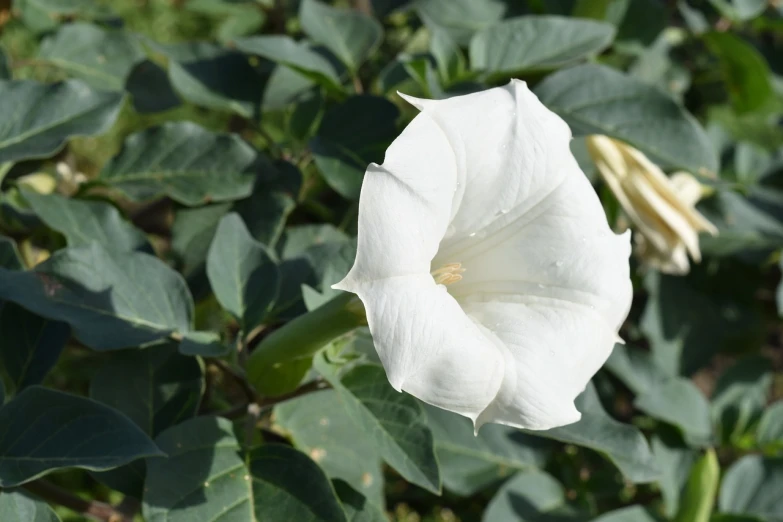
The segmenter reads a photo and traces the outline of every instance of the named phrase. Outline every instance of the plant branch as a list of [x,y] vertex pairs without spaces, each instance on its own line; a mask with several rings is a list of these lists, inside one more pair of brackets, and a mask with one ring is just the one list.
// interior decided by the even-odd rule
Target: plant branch
[[289,400],[321,390],[329,389],[330,385],[325,380],[318,379],[305,384],[294,390],[288,393],[272,397],[266,397],[257,403],[262,408],[268,408]]
[[255,389],[248,381],[245,376],[222,360],[218,359],[213,359],[211,362],[234,380],[242,389],[249,403],[257,403],[262,400],[259,396]]
[[117,509],[109,504],[93,500],[86,500],[79,497],[68,491],[45,480],[40,479],[24,484],[23,488],[46,501],[55,504],[63,506],[86,517],[86,518],[102,522],[132,522],[133,517]]

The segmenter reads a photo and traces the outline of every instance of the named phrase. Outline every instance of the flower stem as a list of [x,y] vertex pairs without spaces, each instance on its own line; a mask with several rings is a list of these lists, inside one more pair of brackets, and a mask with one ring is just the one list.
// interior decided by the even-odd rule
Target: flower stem
[[342,293],[336,297],[319,307],[294,319],[270,334],[257,346],[248,359],[247,372],[249,382],[257,387],[264,378],[265,373],[275,365],[311,356],[328,343],[358,327],[367,324],[364,309],[357,297],[349,293]]

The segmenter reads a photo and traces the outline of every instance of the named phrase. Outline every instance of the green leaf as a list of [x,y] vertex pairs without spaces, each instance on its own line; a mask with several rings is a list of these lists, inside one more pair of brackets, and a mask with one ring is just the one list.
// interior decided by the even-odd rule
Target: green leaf
[[752,19],[763,13],[767,6],[767,0],[710,0],[710,3],[724,15],[736,21],[743,21]]
[[330,483],[316,464],[294,449],[270,443],[260,447],[243,458],[240,446],[233,433],[230,421],[213,417],[197,417],[164,431],[157,439],[158,444],[169,458],[149,460],[142,514],[148,522],[207,522],[294,520],[305,522],[344,522],[345,518]]
[[587,64],[559,71],[549,76],[535,88],[535,92],[545,105],[565,119],[575,135],[603,134],[623,140],[646,153],[665,166],[678,167],[695,172],[705,169],[715,173],[718,168],[718,161],[708,137],[695,119],[672,99],[655,88],[608,67],[592,64]]
[[304,43],[298,42],[285,35],[264,35],[235,39],[234,43],[237,49],[247,53],[261,56],[272,61],[289,67],[318,83],[339,92],[342,88],[340,78],[331,63],[324,57]]
[[780,494],[779,486],[783,481],[783,459],[767,459],[759,455],[746,455],[735,462],[727,471],[722,480],[718,502],[719,510],[724,513],[755,515],[771,522],[776,522],[783,519],[783,498]]
[[234,134],[216,134],[190,122],[170,122],[158,127],[148,129],[132,135],[125,141],[123,149],[102,169],[98,181],[118,190],[133,200],[146,200],[166,195],[185,205],[193,206],[205,203],[235,200],[248,196],[252,191],[258,159],[257,154],[251,146]]
[[32,81],[0,81],[0,113],[6,115],[0,134],[0,164],[28,159],[48,157],[58,151],[69,138],[74,136],[99,134],[109,129],[117,117],[123,97],[120,93],[103,92],[94,90],[79,81],[73,80],[52,84],[43,84]]
[[427,27],[432,31],[440,29],[446,31],[448,35],[460,45],[467,46],[473,34],[501,20],[507,8],[505,3],[500,0],[415,0],[414,5],[420,17]]
[[592,520],[592,522],[657,522],[657,519],[650,514],[646,509],[641,506],[630,506],[623,508],[606,513]]
[[773,94],[772,85],[770,81],[771,73],[768,65],[762,55],[739,37],[727,32],[719,32],[713,31],[702,36],[709,50],[718,57],[732,104],[737,112],[744,113],[764,109]]
[[637,395],[643,394],[659,387],[670,378],[656,363],[650,354],[640,349],[617,343],[614,348],[605,366],[614,376],[620,380],[632,391]]
[[221,357],[226,355],[231,350],[221,340],[220,335],[215,332],[209,331],[191,331],[184,334],[183,338],[179,346],[179,352],[185,355],[193,356],[212,357]]
[[264,83],[264,76],[248,62],[248,57],[239,52],[230,50],[208,42],[194,42],[164,45],[147,40],[147,46],[169,58],[168,72],[170,81],[177,93],[185,99],[197,105],[211,109],[236,113],[245,118],[252,118],[258,114]]
[[8,57],[4,49],[0,46],[0,80],[9,80],[12,78],[12,74],[10,66],[10,62]]
[[141,114],[161,112],[180,106],[182,102],[174,90],[169,79],[167,71],[151,60],[144,60],[134,66],[128,75],[125,87],[127,92],[131,95],[134,109]]
[[314,360],[316,369],[331,383],[351,418],[362,433],[368,434],[373,445],[384,460],[407,480],[428,490],[440,494],[441,481],[434,450],[433,435],[426,423],[426,415],[416,400],[411,396],[397,392],[390,386],[382,368],[375,365],[361,365],[355,367],[339,378],[333,368],[319,355]]
[[589,448],[604,454],[617,466],[626,478],[635,483],[652,482],[658,478],[659,472],[647,441],[636,427],[616,421],[604,411],[593,385],[589,384],[585,391],[576,399],[575,404],[582,415],[581,419],[576,423],[544,431],[530,431],[530,435],[548,438]]
[[310,143],[315,163],[328,184],[343,196],[349,199],[358,199],[366,165],[371,162],[380,162],[387,147],[397,136],[396,121],[400,113],[396,106],[384,98],[366,95],[350,97],[339,105],[333,107],[325,114],[315,137]]
[[122,217],[117,209],[109,202],[81,200],[63,197],[56,194],[43,195],[31,190],[22,190],[22,195],[35,213],[47,226],[62,233],[70,246],[86,245],[93,241],[100,243],[109,251],[152,251],[145,235]]
[[347,522],[388,522],[386,515],[382,510],[370,502],[360,493],[356,491],[347,483],[338,479],[332,482],[346,515]]
[[562,485],[550,475],[542,471],[534,469],[518,473],[501,487],[489,503],[482,519],[483,522],[504,522],[557,520],[559,522],[580,522],[585,519],[574,509],[568,506]]
[[0,487],[13,487],[34,479],[55,470],[72,467],[94,470],[104,470],[120,466],[139,458],[161,456],[160,450],[137,426],[120,413],[97,402],[33,385],[25,390],[0,409]]
[[306,453],[322,467],[329,477],[343,480],[359,493],[377,505],[384,505],[384,479],[381,467],[381,456],[367,437],[357,437],[357,430],[347,410],[334,390],[325,390],[285,402],[275,407],[275,419],[280,426],[290,433],[296,447]]
[[698,457],[698,451],[690,448],[684,447],[680,441],[671,444],[658,436],[654,436],[651,443],[655,461],[661,472],[658,482],[663,499],[663,510],[665,515],[670,518],[674,517],[679,508],[681,496],[687,482],[691,468]]
[[10,270],[20,270],[24,269],[22,261],[14,241],[10,238],[0,235],[0,268],[4,268]]
[[231,210],[231,203],[220,203],[191,208],[180,208],[175,213],[171,231],[172,237],[172,248],[177,264],[178,269],[187,279],[204,271],[210,245],[214,236],[221,218]]
[[38,316],[13,303],[5,303],[0,308],[0,360],[6,373],[17,392],[28,386],[41,383],[56,362],[70,335],[70,328],[64,323],[49,320]]
[[300,21],[304,32],[317,43],[322,44],[335,54],[354,74],[362,64],[379,46],[383,37],[383,28],[376,20],[355,10],[335,8],[315,0],[303,0],[300,6]]
[[691,471],[684,495],[683,495],[680,508],[674,522],[709,522],[715,501],[720,477],[720,469],[717,457],[713,449],[709,448],[703,456],[696,462]]
[[193,302],[183,278],[159,259],[143,253],[109,252],[96,242],[86,246],[64,249],[56,252],[32,271],[20,272],[0,268],[0,298],[13,301],[39,315],[70,324],[76,337],[85,344],[97,350],[110,350],[137,346],[168,337],[174,332],[190,331],[193,312]]
[[108,18],[114,15],[113,11],[108,7],[94,0],[14,0],[13,7],[20,12],[24,25],[36,32],[45,32],[54,29],[64,20],[76,17],[90,19]]
[[246,334],[260,324],[272,308],[277,297],[279,288],[279,274],[277,266],[264,245],[254,240],[239,215],[234,212],[222,217],[210,248],[207,260],[207,273],[212,287],[218,300],[224,308],[240,321],[242,331]]
[[91,24],[77,22],[61,26],[55,34],[45,39],[42,43],[37,59],[61,70],[70,76],[78,78],[96,88],[117,91],[124,89],[126,79],[133,65],[145,58],[142,47],[135,37],[121,30],[106,30]]
[[545,464],[546,454],[544,450],[545,442],[513,428],[494,424],[484,425],[476,437],[470,420],[460,415],[425,404],[429,426],[433,433],[440,470],[445,488],[460,495],[469,496],[507,477],[514,471],[541,467]]
[[739,436],[745,433],[751,425],[758,420],[767,403],[767,398],[772,385],[773,375],[770,361],[762,356],[748,356],[740,360],[721,375],[716,384],[712,396],[712,415],[718,426],[718,432],[726,442],[731,442],[733,436]]
[[680,429],[689,445],[704,446],[710,444],[713,437],[709,403],[700,390],[689,380],[681,378],[675,378],[650,390],[636,398],[634,405],[652,417],[673,425]]
[[507,19],[486,28],[474,35],[470,43],[470,61],[473,70],[482,71],[499,76],[505,76],[527,72],[555,69],[596,54],[611,44],[615,31],[614,26],[608,23],[555,16],[524,16],[517,18]]
[[758,427],[757,434],[757,440],[760,445],[771,448],[776,451],[783,450],[783,401],[777,401],[768,407],[764,412]]
[[61,522],[61,520],[47,503],[32,496],[24,491],[19,490],[17,491],[0,491],[0,520],[6,520],[10,521],[17,520],[27,522]]

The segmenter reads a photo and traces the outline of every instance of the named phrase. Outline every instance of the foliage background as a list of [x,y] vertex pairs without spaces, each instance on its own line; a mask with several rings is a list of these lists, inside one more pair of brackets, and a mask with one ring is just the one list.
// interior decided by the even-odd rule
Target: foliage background
[[[331,4],[301,0],[0,0],[0,376],[0,521],[110,520],[191,521],[470,521],[783,521],[783,393],[779,279],[783,229],[783,7],[776,1],[546,0],[358,0]],[[346,272],[354,256],[358,192],[366,163],[382,160],[384,149],[415,114],[394,92],[438,98],[502,84],[512,77],[521,78],[574,129],[573,151],[600,194],[611,222],[623,221],[614,198],[596,177],[580,137],[597,132],[626,140],[668,169],[689,169],[713,190],[699,209],[721,228],[718,237],[701,237],[705,259],[682,278],[634,268],[635,304],[622,333],[625,340],[577,403],[584,419],[575,425],[537,434],[487,425],[475,439],[467,421],[390,390],[363,328],[342,339],[320,356],[286,362],[253,389],[244,377],[247,354],[273,329],[334,297],[329,285]]]

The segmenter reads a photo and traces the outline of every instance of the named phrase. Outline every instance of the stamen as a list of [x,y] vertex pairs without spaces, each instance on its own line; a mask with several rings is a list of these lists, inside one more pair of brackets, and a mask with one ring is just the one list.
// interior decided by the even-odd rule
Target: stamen
[[449,263],[431,272],[436,284],[448,285],[459,281],[463,278],[461,274],[466,270],[461,267],[461,263]]

